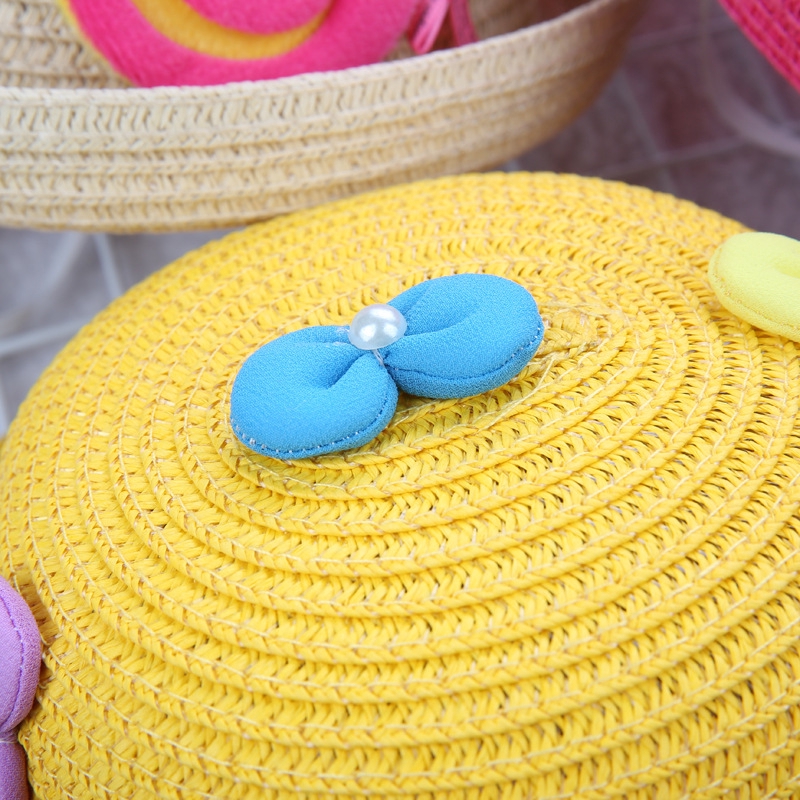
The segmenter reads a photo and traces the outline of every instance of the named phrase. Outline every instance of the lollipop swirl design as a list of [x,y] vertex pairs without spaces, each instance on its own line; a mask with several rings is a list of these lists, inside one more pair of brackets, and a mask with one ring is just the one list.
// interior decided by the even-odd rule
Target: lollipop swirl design
[[[403,35],[423,17],[443,21],[451,0],[244,0],[240,2],[221,3],[202,0],[61,0],[65,11],[89,42],[117,71],[139,86],[176,85],[204,85],[285,77],[302,73],[334,70],[381,61]],[[460,35],[458,44],[475,39],[471,29]]]

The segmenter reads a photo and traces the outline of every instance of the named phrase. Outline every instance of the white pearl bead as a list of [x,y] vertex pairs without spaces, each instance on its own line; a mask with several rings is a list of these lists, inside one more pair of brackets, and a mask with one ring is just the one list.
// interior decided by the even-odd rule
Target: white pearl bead
[[384,304],[376,304],[365,307],[357,313],[353,319],[348,331],[349,342],[357,348],[364,350],[375,350],[389,345],[400,339],[406,333],[407,323],[402,313],[392,306]]

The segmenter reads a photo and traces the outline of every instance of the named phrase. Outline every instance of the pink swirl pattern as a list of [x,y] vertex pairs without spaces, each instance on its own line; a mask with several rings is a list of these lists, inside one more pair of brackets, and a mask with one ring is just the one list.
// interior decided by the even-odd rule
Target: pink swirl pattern
[[226,27],[251,33],[264,34],[286,31],[301,26],[313,18],[325,12],[331,4],[331,0],[265,0],[239,0],[235,3],[221,4],[216,0],[185,0],[185,2],[209,20]]
[[[148,87],[163,85],[207,85],[280,78],[304,73],[336,70],[373,63],[384,59],[408,27],[418,0],[335,0],[318,29],[300,45],[283,55],[259,59],[228,59],[197,52],[174,42],[153,27],[131,0],[70,0],[71,9],[81,30],[117,71],[139,86]],[[210,6],[209,0],[195,0],[195,4]],[[307,9],[316,0],[307,0]]]

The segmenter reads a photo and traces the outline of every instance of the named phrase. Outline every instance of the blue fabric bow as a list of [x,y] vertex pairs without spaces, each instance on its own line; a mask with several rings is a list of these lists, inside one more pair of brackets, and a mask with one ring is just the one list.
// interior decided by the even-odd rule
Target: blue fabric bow
[[403,314],[408,325],[403,337],[376,352],[356,348],[349,340],[347,326],[315,326],[289,333],[261,347],[244,362],[235,380],[231,400],[231,424],[238,439],[251,450],[283,460],[315,456],[360,446],[375,437],[389,423],[397,404],[398,388],[412,395],[433,398],[457,398],[475,395],[501,386],[520,372],[540,345],[545,329],[534,299],[523,286],[502,277],[479,274],[465,274],[431,279],[412,287],[388,303]]

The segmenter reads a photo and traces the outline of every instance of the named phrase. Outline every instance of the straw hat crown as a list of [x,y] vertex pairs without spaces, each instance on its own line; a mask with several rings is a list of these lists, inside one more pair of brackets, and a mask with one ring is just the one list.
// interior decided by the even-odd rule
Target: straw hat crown
[[[720,307],[704,275],[711,253],[742,226],[686,202],[619,184],[572,177],[515,174],[446,179],[388,190],[252,227],[187,255],[111,305],[67,347],[28,398],[0,454],[0,536],[3,567],[34,609],[45,641],[45,670],[34,711],[21,730],[36,798],[323,798],[328,797],[519,798],[787,797],[799,792],[800,666],[800,360],[797,344],[749,326]],[[374,441],[345,453],[283,463],[240,446],[229,424],[229,391],[240,363],[266,340],[309,325],[347,324],[364,305],[384,300],[425,279],[464,272],[502,275],[531,291],[548,326],[541,347],[522,373],[499,389],[459,401],[402,397],[395,418]]]

